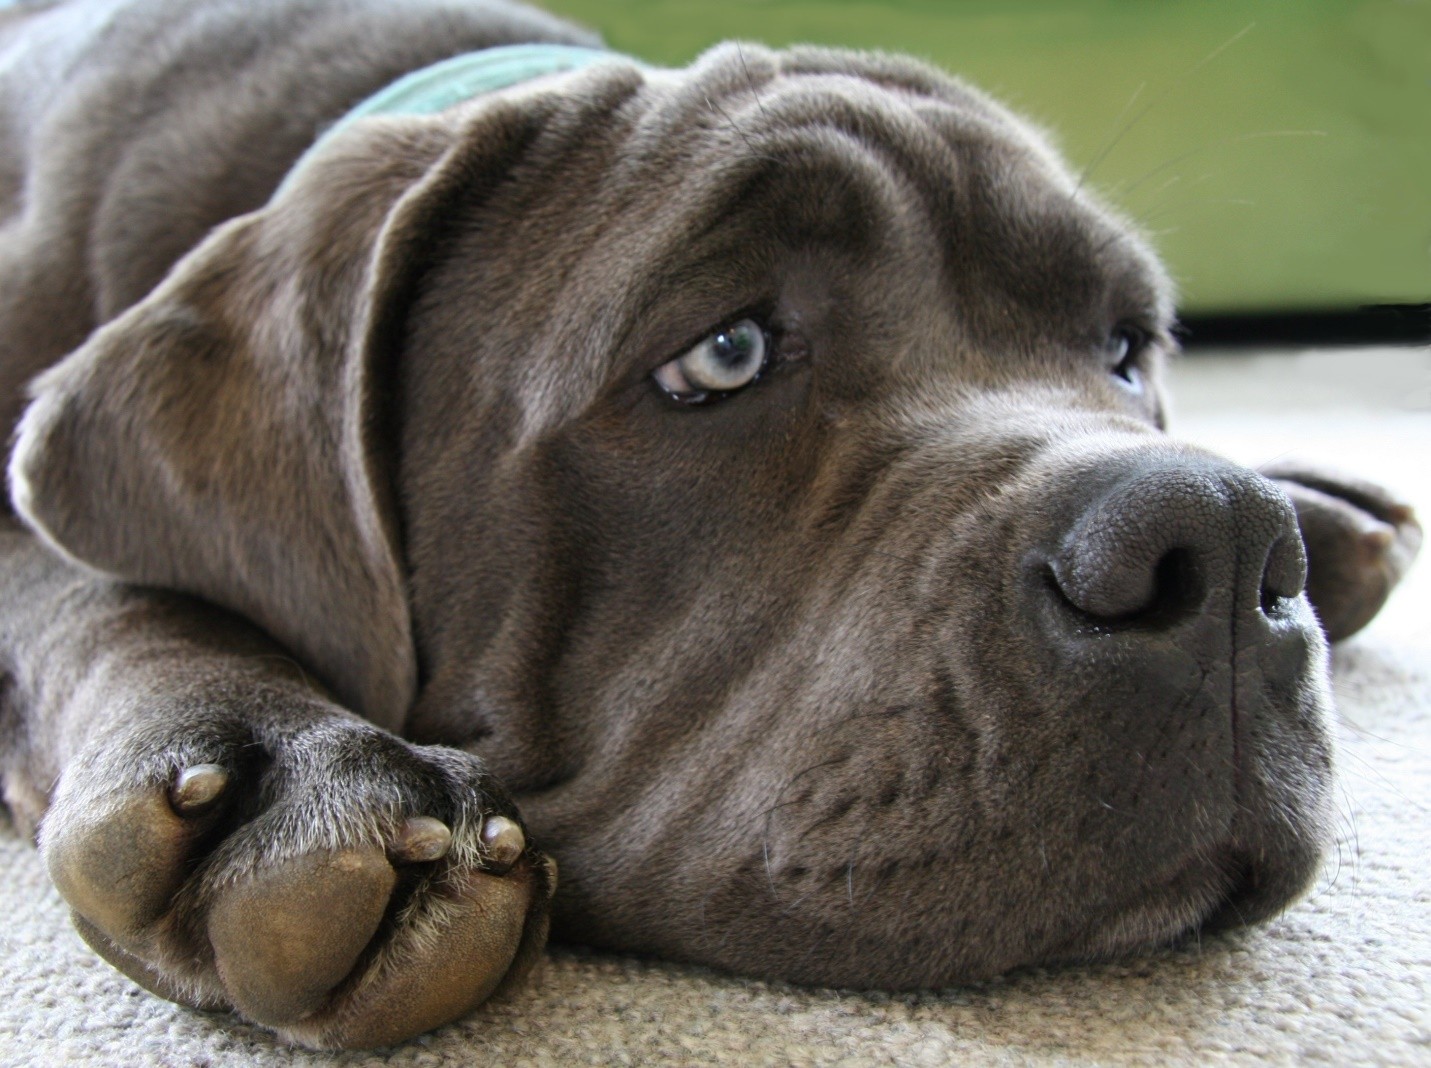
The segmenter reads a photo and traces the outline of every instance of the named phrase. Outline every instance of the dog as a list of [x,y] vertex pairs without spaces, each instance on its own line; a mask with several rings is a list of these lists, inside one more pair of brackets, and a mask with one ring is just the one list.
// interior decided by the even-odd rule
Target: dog
[[390,84],[460,56],[513,46],[599,51],[587,32],[518,4],[483,0],[72,0],[0,12],[0,392],[12,437],[0,601],[0,778],[14,823],[33,835],[84,939],[150,992],[197,1008],[233,1010],[301,1046],[390,1045],[462,1015],[532,967],[553,918],[563,937],[801,983],[898,988],[951,985],[1026,965],[1132,954],[1203,929],[1262,921],[1304,893],[1329,844],[1334,768],[1326,644],[1366,623],[1415,554],[1421,534],[1411,510],[1374,485],[1309,468],[1255,473],[1166,436],[1163,365],[1176,346],[1170,283],[1144,241],[1073,178],[1039,132],[978,91],[910,59],[805,48],[717,47],[681,71],[599,54],[426,112],[342,117]]

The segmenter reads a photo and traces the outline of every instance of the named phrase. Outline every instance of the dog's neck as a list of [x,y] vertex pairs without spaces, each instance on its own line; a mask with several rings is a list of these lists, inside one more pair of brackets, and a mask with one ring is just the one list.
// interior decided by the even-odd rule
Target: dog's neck
[[322,133],[290,171],[284,185],[335,135],[358,120],[372,116],[433,114],[469,100],[546,75],[576,70],[603,59],[624,58],[611,51],[550,43],[499,46],[457,55],[404,75],[359,103]]

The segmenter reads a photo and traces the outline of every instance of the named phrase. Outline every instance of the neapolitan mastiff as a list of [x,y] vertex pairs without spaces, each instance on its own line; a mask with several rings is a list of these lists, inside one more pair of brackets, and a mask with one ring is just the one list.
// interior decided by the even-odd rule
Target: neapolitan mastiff
[[1282,909],[1309,885],[1329,840],[1332,765],[1325,638],[1353,631],[1374,612],[1420,540],[1409,511],[1374,488],[1306,471],[1272,481],[1165,437],[1160,379],[1171,331],[1169,286],[1146,246],[1074,181],[1035,131],[976,91],[906,59],[806,49],[715,48],[686,70],[654,70],[616,56],[548,72],[449,106],[351,120],[309,152],[320,132],[393,80],[458,54],[525,42],[592,46],[584,33],[530,9],[478,0],[79,0],[0,13],[0,364],[15,512],[0,542],[3,794],[96,951],[153,992],[195,1006],[234,1009],[299,1044],[387,1044],[454,1018],[521,974],[541,951],[559,857],[558,930],[574,939],[808,983],[899,988],[949,984],[1025,964],[1133,953],[1206,925],[1253,922]]

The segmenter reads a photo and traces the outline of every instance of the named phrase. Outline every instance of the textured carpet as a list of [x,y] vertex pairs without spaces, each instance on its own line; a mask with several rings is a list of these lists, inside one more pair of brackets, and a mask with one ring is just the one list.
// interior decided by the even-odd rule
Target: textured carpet
[[[916,995],[851,994],[744,981],[696,969],[561,948],[552,951],[541,979],[514,999],[384,1054],[323,1055],[289,1051],[229,1016],[191,1013],[149,996],[96,959],[73,933],[31,847],[0,827],[0,1059],[2,1065],[465,1065],[626,1064],[839,1065],[1251,1063],[1431,1064],[1431,610],[1431,559],[1425,559],[1382,616],[1335,654],[1341,729],[1342,814],[1337,852],[1315,892],[1274,923],[1118,965],[1023,973],[994,983]],[[1404,350],[1269,357],[1196,357],[1179,368],[1180,432],[1254,465],[1289,451],[1377,474],[1431,514],[1431,353]]]

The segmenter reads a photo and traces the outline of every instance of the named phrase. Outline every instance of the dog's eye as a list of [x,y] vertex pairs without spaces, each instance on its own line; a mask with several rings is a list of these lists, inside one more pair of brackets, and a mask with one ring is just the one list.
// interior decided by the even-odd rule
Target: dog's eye
[[672,398],[687,404],[701,404],[738,390],[755,381],[766,367],[771,346],[765,330],[753,319],[743,319],[710,334],[680,356],[664,364],[653,373],[654,381]]
[[1123,386],[1135,393],[1142,393],[1144,384],[1141,361],[1149,342],[1148,335],[1138,327],[1121,323],[1110,335],[1106,346],[1108,364],[1111,374],[1120,381]]

